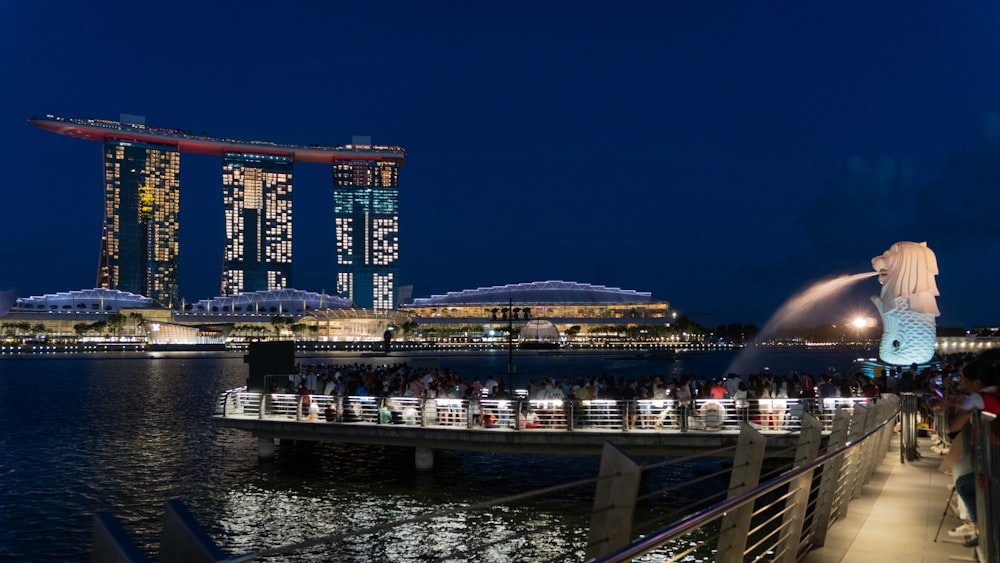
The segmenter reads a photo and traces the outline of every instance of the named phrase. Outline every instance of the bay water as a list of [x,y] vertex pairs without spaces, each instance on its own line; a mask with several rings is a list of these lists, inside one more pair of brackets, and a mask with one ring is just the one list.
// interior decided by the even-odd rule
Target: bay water
[[[524,455],[437,451],[433,471],[415,472],[412,449],[322,443],[280,447],[273,462],[258,462],[254,437],[245,432],[214,428],[211,417],[220,392],[246,384],[248,369],[241,353],[180,352],[63,356],[2,356],[0,366],[0,561],[79,561],[88,560],[95,513],[114,513],[142,549],[156,558],[165,500],[180,498],[217,543],[229,554],[251,553],[338,532],[362,528],[596,476],[600,459],[594,456]],[[273,558],[280,561],[521,561],[562,560],[585,542],[594,489],[585,489],[395,528]],[[734,358],[734,352],[689,352],[670,362],[615,353],[515,352],[514,356],[516,386],[533,379],[607,375],[626,378],[654,375],[712,377],[721,375]],[[358,363],[436,362],[468,378],[507,377],[508,352],[414,354],[375,358],[332,353],[303,353],[298,361],[331,364]],[[768,366],[771,372],[845,370],[856,354],[843,350],[771,350],[757,354],[758,370]],[[642,518],[669,518],[680,508],[721,486],[710,482],[644,505]],[[643,485],[652,489],[690,475],[689,466],[654,471]]]

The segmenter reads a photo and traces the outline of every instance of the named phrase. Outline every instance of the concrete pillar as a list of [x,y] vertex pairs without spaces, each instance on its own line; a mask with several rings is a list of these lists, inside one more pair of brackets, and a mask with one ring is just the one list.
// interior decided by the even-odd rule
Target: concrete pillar
[[434,450],[430,448],[423,448],[417,447],[415,450],[415,466],[418,471],[427,471],[432,469],[434,465]]
[[642,471],[641,467],[626,454],[609,442],[605,442],[603,448],[598,482],[591,517],[586,554],[586,560],[592,560],[606,556],[628,545],[631,539],[633,520]]
[[[820,486],[813,515],[812,532],[812,539],[814,547],[822,547],[825,543],[828,530],[832,521],[833,507],[846,452],[837,456],[827,462],[823,467],[820,480]],[[832,431],[828,440],[827,453],[836,451],[844,447],[847,441],[849,417],[846,411],[838,406],[833,422]]]
[[[845,466],[842,471],[847,480],[844,489],[844,498],[839,508],[838,518],[843,519],[847,517],[850,502],[855,498],[859,497],[863,483],[862,468],[864,464],[864,442],[853,447],[850,453],[845,459]],[[867,425],[867,421],[869,414],[869,409],[863,405],[857,404],[853,408],[848,440],[853,444],[857,444],[860,438],[864,435]]]
[[[802,474],[788,485],[792,493],[786,501],[786,511],[782,520],[782,528],[787,531],[781,536],[776,562],[791,563],[796,562],[804,523],[813,480],[814,469]],[[818,455],[822,438],[822,423],[809,413],[802,415],[800,435],[794,462],[796,468],[804,466],[813,461]]]
[[[749,425],[742,425],[735,454],[727,498],[734,498],[752,490],[759,484],[766,445],[766,437]],[[754,503],[748,503],[726,513],[722,519],[718,548],[717,561],[721,563],[741,563],[748,538]]]
[[257,436],[257,440],[258,460],[269,460],[273,459],[275,452],[275,443],[273,438],[265,436]]

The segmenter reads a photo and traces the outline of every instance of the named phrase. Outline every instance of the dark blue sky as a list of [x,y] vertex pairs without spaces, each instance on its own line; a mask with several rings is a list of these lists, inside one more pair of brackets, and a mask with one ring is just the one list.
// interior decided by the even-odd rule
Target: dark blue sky
[[[1000,322],[1000,300],[993,295],[998,274],[1000,169],[1000,10],[994,2],[701,2],[305,3],[239,2],[7,2],[0,4],[0,166],[5,171],[0,226],[0,285],[28,295],[93,287],[98,258],[103,191],[100,145],[43,132],[25,123],[32,114],[117,119],[120,113],[144,114],[148,124],[225,137],[303,144],[338,144],[360,135],[408,149],[408,163],[401,175],[401,280],[421,296],[488,285],[558,279],[649,291],[705,324],[765,321],[789,296],[820,278],[870,270],[870,259],[900,240],[926,241],[939,257],[940,325],[968,327]],[[186,154],[182,159],[181,293],[190,301],[217,294],[221,267],[223,226],[219,159]],[[295,174],[295,287],[335,291],[331,171],[322,165],[298,165]],[[835,308],[875,313],[867,298],[879,289],[870,279]]]

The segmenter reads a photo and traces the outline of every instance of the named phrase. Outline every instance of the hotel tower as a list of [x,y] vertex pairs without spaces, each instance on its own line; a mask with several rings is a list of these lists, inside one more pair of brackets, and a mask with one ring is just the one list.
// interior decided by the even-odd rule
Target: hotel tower
[[55,117],[31,118],[28,122],[41,129],[63,135],[104,143],[105,208],[97,286],[145,295],[173,308],[180,306],[178,276],[179,180],[180,152],[221,156],[226,240],[224,244],[220,294],[224,296],[258,291],[292,289],[292,168],[295,161],[332,166],[338,275],[336,283],[340,296],[351,299],[357,308],[394,309],[398,290],[398,174],[405,161],[405,150],[395,146],[373,145],[368,137],[356,137],[350,146],[305,146],[214,138],[185,131],[145,126],[144,117],[123,115],[120,121]]
[[[398,166],[396,162],[381,160],[356,160],[333,164],[338,275],[337,291],[340,296],[351,299],[357,307],[377,309],[394,309],[398,286]],[[361,150],[371,150],[370,139],[355,137],[353,146]]]
[[178,264],[179,156],[176,146],[108,139],[104,146],[104,165],[105,185],[103,230],[96,287],[122,290],[147,296],[167,306],[179,304]]
[[249,153],[226,153],[223,157],[223,181],[226,236],[222,277],[221,295],[235,295],[247,292],[290,288],[292,284],[292,163],[291,157]]

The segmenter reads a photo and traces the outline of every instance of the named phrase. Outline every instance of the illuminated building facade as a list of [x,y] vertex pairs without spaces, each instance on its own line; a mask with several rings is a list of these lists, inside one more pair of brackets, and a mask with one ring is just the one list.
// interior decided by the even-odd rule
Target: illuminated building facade
[[[352,300],[357,307],[381,310],[396,308],[395,298],[398,287],[398,163],[386,160],[356,160],[333,163],[338,275],[337,290],[339,294]],[[371,150],[371,145],[363,144],[356,148]]]
[[28,119],[30,124],[48,132],[105,143],[105,221],[97,287],[119,289],[151,297],[167,306],[180,307],[177,270],[178,256],[177,233],[179,154],[183,152],[223,157],[226,236],[221,284],[222,296],[292,287],[292,164],[301,162],[333,166],[338,268],[337,292],[364,308],[393,309],[398,288],[398,172],[405,164],[405,151],[398,146],[372,145],[369,138],[357,138],[351,145],[297,145],[215,138],[182,130],[146,126],[144,117],[123,115],[120,121],[67,118],[50,115]]
[[400,306],[400,311],[411,315],[416,322],[426,329],[453,330],[475,327],[488,333],[504,327],[509,323],[522,330],[533,320],[548,320],[562,333],[577,334],[582,338],[598,337],[602,340],[609,340],[608,335],[620,332],[624,334],[629,327],[648,330],[668,328],[677,316],[667,301],[654,299],[651,293],[568,281],[544,281],[477,288],[423,298],[415,298]]
[[178,240],[179,185],[180,154],[175,146],[110,139],[104,144],[105,199],[103,231],[97,281],[97,287],[120,290],[147,296],[167,306],[179,303],[178,264],[179,245]]
[[221,295],[235,295],[247,292],[263,291],[289,288],[292,283],[292,163],[291,157],[248,153],[226,153],[223,157],[223,181],[226,234],[222,278]]

